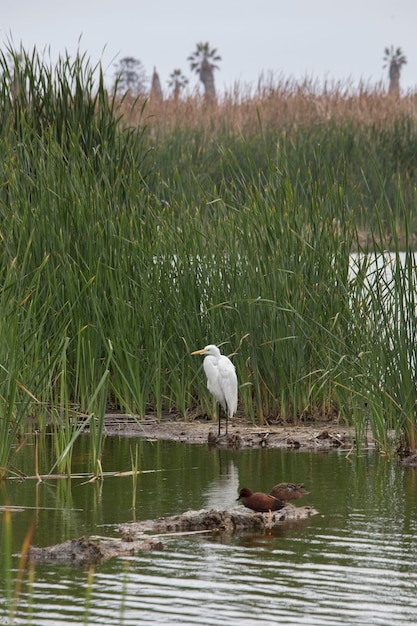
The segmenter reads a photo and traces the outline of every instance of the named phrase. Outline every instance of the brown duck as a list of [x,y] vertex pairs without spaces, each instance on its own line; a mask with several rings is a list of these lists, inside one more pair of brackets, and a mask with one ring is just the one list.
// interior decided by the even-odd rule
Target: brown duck
[[245,507],[249,508],[257,512],[268,512],[280,510],[285,506],[285,503],[273,496],[258,492],[253,493],[249,488],[241,488],[238,499],[236,500],[241,500]]
[[276,498],[285,502],[298,499],[310,493],[304,488],[304,484],[284,483],[280,483],[271,488],[270,495]]

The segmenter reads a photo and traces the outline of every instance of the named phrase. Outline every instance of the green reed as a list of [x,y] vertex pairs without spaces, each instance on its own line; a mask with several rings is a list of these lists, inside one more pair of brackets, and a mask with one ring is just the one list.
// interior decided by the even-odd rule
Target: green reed
[[[64,58],[52,69],[34,53],[2,57],[0,171],[0,231],[2,242],[0,309],[4,323],[0,329],[0,465],[6,474],[18,433],[26,429],[31,415],[41,432],[54,423],[55,459],[70,474],[72,445],[86,425],[90,425],[93,472],[100,473],[105,408],[110,404],[142,417],[151,409],[161,418],[165,411],[175,411],[186,417],[199,406],[211,414],[212,405],[201,368],[189,352],[210,342],[221,343],[223,351],[233,355],[240,383],[240,412],[257,421],[278,417],[292,421],[332,415],[355,423],[360,437],[368,420],[384,449],[391,429],[414,445],[414,388],[411,380],[415,362],[411,316],[414,273],[411,251],[402,267],[397,262],[390,284],[372,267],[368,249],[357,236],[358,225],[373,225],[372,251],[383,249],[389,231],[396,256],[415,228],[410,192],[414,173],[401,177],[402,162],[394,147],[405,128],[412,142],[414,128],[402,120],[388,132],[369,127],[327,125],[273,130],[259,126],[259,133],[247,137],[225,132],[210,136],[207,130],[176,129],[170,133],[148,134],[143,121],[136,129],[123,125],[116,101],[106,92],[100,67],[91,68],[84,57]],[[352,279],[349,256],[353,248],[359,252],[356,274]]]
[[[362,326],[360,358],[357,363],[356,390],[366,408],[374,437],[384,451],[390,451],[396,443],[401,453],[416,448],[417,436],[415,410],[417,399],[415,380],[416,358],[416,331],[415,327],[416,297],[416,262],[415,253],[409,249],[402,251],[394,231],[395,249],[389,254],[378,242],[374,242],[372,251],[358,257],[355,276],[356,294],[355,309]],[[408,230],[409,220],[404,215],[404,228]],[[391,226],[396,226],[392,217]]]
[[104,420],[107,406],[108,396],[108,386],[110,370],[110,366],[113,350],[111,342],[109,342],[107,360],[104,371],[101,378],[98,383],[96,388],[91,396],[90,401],[87,407],[87,412],[89,416],[89,425],[91,452],[91,461],[94,475],[97,479],[102,473],[102,469],[101,460],[105,437],[104,426]]

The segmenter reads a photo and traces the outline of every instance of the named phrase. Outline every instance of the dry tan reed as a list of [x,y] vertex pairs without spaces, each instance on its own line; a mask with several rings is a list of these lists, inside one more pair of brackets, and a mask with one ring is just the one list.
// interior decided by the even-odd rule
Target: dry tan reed
[[322,85],[307,79],[301,83],[291,80],[276,81],[261,79],[255,89],[237,84],[216,102],[206,102],[198,92],[179,99],[170,98],[160,102],[149,100],[143,110],[144,101],[134,102],[126,97],[121,106],[121,112],[129,124],[135,125],[145,120],[149,128],[155,132],[171,131],[176,128],[202,129],[218,132],[241,133],[248,135],[259,132],[260,122],[265,129],[286,129],[326,122],[372,125],[377,128],[391,124],[400,117],[417,117],[417,92],[409,92],[402,96],[388,93],[381,84],[372,87],[362,84],[355,88],[351,84],[333,83],[326,83]]

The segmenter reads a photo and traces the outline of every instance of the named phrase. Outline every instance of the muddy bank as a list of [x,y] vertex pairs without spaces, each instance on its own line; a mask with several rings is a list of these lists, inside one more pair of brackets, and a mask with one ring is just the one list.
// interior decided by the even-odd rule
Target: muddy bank
[[[186,420],[169,416],[163,416],[159,421],[155,415],[149,415],[142,419],[124,414],[111,413],[106,415],[105,422],[105,432],[109,435],[116,435],[130,437],[141,437],[151,440],[171,440],[193,444],[207,444],[220,447],[243,448],[257,448],[261,447],[278,448],[331,449],[342,447],[349,449],[355,445],[354,428],[339,424],[335,421],[315,421],[297,424],[279,423],[260,426],[256,425],[242,417],[235,417],[229,425],[229,432],[228,436],[217,437],[218,427],[215,421],[197,418]],[[372,441],[369,437],[368,445],[372,445]]]
[[53,546],[42,548],[31,546],[28,553],[28,560],[38,563],[59,563],[82,567],[99,564],[115,556],[130,556],[145,550],[163,550],[168,537],[172,539],[185,534],[203,533],[231,535],[236,532],[260,533],[310,518],[318,513],[312,506],[296,507],[288,503],[282,510],[271,513],[256,513],[246,510],[235,509],[231,510],[210,510],[190,511],[177,515],[148,521],[125,523],[118,527],[121,537],[115,538],[92,537],[88,538],[83,537]]

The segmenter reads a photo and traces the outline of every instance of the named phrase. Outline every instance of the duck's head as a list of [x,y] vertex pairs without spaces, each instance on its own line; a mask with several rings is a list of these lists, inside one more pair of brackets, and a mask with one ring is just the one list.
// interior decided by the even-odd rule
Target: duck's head
[[245,487],[240,490],[239,495],[237,499],[237,501],[243,498],[245,498],[250,497],[253,493],[250,489]]

